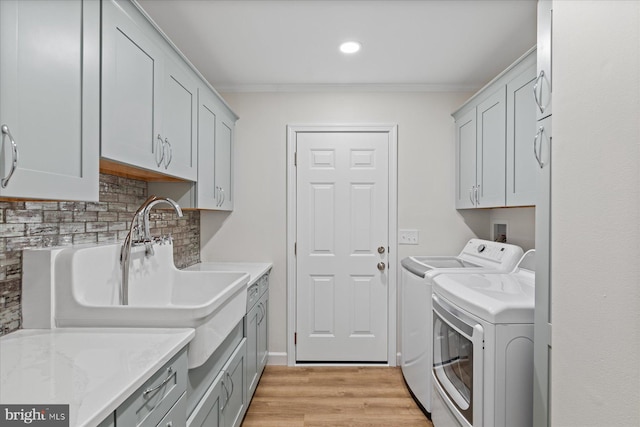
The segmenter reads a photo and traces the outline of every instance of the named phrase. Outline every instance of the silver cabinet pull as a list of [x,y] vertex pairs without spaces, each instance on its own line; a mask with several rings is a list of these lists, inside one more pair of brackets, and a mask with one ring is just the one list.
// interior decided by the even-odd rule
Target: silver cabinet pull
[[[537,162],[540,168],[544,168],[544,163],[541,159],[542,155],[542,136],[544,132],[544,127],[540,126],[534,138],[534,155]],[[538,145],[538,140],[540,140],[540,149],[539,151],[537,147]]]
[[[170,143],[166,137],[163,144],[163,151],[164,165],[165,169],[168,169],[168,167],[172,160],[172,148]],[[165,150],[168,149],[168,157],[165,151]]]
[[[542,87],[541,83],[542,83],[545,76],[544,70],[541,70],[533,86],[533,93],[535,102],[537,106],[541,113],[545,113],[544,112],[546,108],[546,105],[542,105]],[[540,87],[540,99],[538,96],[538,87]]]
[[379,262],[377,265],[377,269],[380,271],[384,271],[386,267],[385,263],[383,262]]
[[[230,395],[227,387],[223,376],[222,382],[222,386],[224,389],[226,399],[225,400],[223,405],[221,405],[220,411],[224,411],[225,408],[229,400]],[[225,371],[224,373],[225,377],[227,373]]]
[[221,207],[224,204],[226,197],[225,193],[224,188],[221,187],[220,189],[222,194],[222,200],[220,204]]
[[155,152],[155,160],[158,167],[162,165],[164,158],[164,142],[162,139],[160,134],[158,134],[156,139]]
[[475,205],[474,193],[475,191],[475,184],[469,191],[469,198],[472,204]]
[[11,178],[17,167],[18,159],[18,151],[17,146],[13,138],[7,125],[2,125],[1,129],[2,135],[2,148],[4,148],[4,142],[5,136],[8,136],[11,144],[12,152],[12,164],[11,168],[9,172],[0,182],[1,187],[6,188]]
[[146,395],[163,387],[166,383],[170,381],[174,374],[172,367],[167,368],[167,378],[160,384],[154,387],[146,389],[143,393],[143,396],[147,397],[146,396]]

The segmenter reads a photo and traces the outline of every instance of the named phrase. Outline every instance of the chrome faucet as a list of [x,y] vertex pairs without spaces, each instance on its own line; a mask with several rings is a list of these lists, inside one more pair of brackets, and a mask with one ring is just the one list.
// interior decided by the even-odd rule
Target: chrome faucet
[[155,238],[151,236],[149,223],[150,211],[156,204],[165,203],[173,207],[179,218],[183,216],[182,210],[176,202],[168,198],[162,198],[152,195],[147,198],[135,212],[130,225],[129,231],[123,243],[121,250],[120,260],[122,276],[121,284],[120,301],[120,305],[128,305],[128,285],[130,265],[130,256],[132,246],[145,245],[145,256],[148,257],[154,254],[153,245]]

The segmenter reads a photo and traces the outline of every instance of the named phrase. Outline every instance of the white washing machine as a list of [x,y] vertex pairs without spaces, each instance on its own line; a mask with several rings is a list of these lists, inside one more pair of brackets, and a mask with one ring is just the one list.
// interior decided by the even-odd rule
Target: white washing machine
[[433,364],[432,368],[433,390],[432,421],[435,427],[530,427],[533,422],[533,348],[535,289],[535,254],[533,249],[524,255],[516,268],[511,273],[442,274],[434,279],[433,290]]
[[434,278],[443,273],[453,274],[475,272],[510,272],[524,253],[519,246],[477,239],[471,239],[457,256],[417,256],[404,258],[401,262],[402,267],[401,292],[401,317],[400,321],[401,337],[401,366],[404,378],[414,398],[426,413],[431,413],[431,380],[432,356],[432,284]]

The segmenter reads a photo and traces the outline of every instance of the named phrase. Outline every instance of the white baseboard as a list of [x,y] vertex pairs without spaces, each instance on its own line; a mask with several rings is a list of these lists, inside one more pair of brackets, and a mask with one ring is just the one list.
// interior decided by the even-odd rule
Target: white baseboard
[[287,364],[287,353],[285,352],[269,352],[267,364],[270,365],[275,365],[286,366]]

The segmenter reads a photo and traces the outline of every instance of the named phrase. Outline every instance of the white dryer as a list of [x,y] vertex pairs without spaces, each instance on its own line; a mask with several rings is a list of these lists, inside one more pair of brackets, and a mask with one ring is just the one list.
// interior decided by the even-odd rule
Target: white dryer
[[431,413],[431,383],[432,353],[432,284],[434,278],[443,273],[454,274],[476,272],[510,272],[524,253],[519,246],[478,239],[471,239],[457,256],[416,256],[404,258],[401,262],[402,267],[401,292],[401,317],[400,321],[401,337],[401,367],[404,378],[414,398],[426,413]]
[[432,420],[435,427],[531,427],[533,420],[533,325],[535,298],[535,254],[533,249],[524,255],[516,268],[510,273],[441,274],[433,280],[433,360],[432,373],[433,383]]

